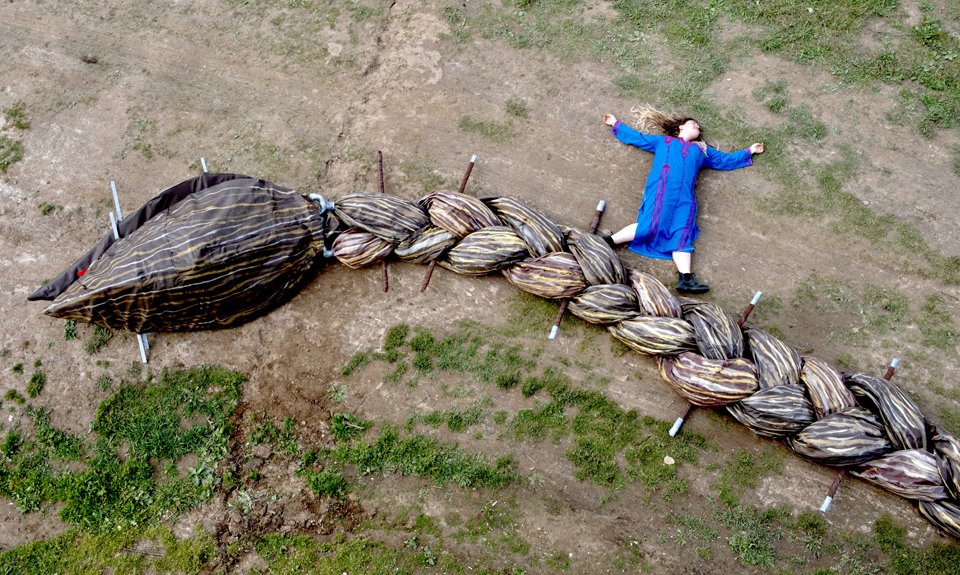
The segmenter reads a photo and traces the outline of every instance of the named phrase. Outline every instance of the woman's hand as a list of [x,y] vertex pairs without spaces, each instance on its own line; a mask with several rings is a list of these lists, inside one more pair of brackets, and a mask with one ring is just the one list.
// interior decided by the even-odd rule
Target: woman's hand
[[602,122],[607,125],[612,127],[613,126],[617,123],[617,120],[615,116],[608,114],[604,114],[602,118]]
[[754,143],[754,144],[750,146],[749,151],[750,149],[751,154],[759,154],[764,152],[764,148],[763,143]]

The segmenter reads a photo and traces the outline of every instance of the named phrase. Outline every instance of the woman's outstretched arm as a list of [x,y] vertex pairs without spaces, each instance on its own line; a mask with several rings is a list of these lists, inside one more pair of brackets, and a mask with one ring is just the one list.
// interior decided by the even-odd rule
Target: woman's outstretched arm
[[647,151],[654,152],[658,143],[663,140],[663,136],[655,136],[642,133],[620,122],[615,116],[608,114],[604,114],[602,120],[604,124],[611,126],[611,133],[620,141],[625,144],[634,146],[643,149]]
[[733,170],[752,165],[752,156],[755,154],[763,153],[764,148],[762,143],[755,143],[748,148],[730,153],[723,152],[711,147],[707,147],[706,157],[703,164],[706,167],[718,170]]

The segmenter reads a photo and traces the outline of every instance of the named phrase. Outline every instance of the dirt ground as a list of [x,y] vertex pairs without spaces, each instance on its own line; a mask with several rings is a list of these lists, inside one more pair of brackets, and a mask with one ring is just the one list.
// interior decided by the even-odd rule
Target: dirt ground
[[[383,18],[295,21],[289,10],[252,2],[13,1],[0,4],[0,109],[24,101],[32,126],[21,134],[25,157],[0,178],[0,346],[6,353],[0,376],[4,389],[22,386],[7,364],[41,357],[48,383],[41,397],[56,426],[84,434],[105,394],[95,384],[104,371],[76,342],[63,342],[63,322],[42,315],[44,304],[25,297],[79,256],[107,230],[111,180],[116,180],[123,208],[129,212],[167,186],[197,174],[202,156],[213,170],[246,173],[333,198],[376,187],[376,150],[384,151],[387,192],[416,199],[432,179],[454,190],[472,153],[480,156],[466,191],[475,195],[505,195],[525,201],[559,223],[585,228],[600,198],[609,205],[600,227],[615,228],[633,220],[650,157],[615,141],[599,120],[604,111],[627,117],[634,101],[619,95],[612,65],[588,61],[570,63],[531,50],[519,51],[475,35],[465,44],[452,43],[440,0],[398,0],[386,6]],[[393,264],[389,293],[382,293],[379,268],[354,272],[332,262],[303,292],[267,316],[230,331],[153,335],[150,369],[216,363],[249,374],[242,409],[295,418],[301,433],[323,437],[331,412],[329,388],[344,382],[339,370],[356,351],[378,347],[387,328],[401,322],[443,330],[456,318],[498,322],[517,291],[500,277],[469,278],[438,270],[428,291],[419,293],[422,267]],[[863,201],[920,229],[926,242],[950,256],[960,253],[959,207],[951,164],[954,133],[921,140],[913,128],[887,122],[896,88],[865,90],[840,85],[825,71],[788,63],[768,54],[739,56],[708,89],[714,102],[770,127],[781,121],[750,94],[766,81],[786,81],[796,102],[810,103],[830,128],[826,139],[791,152],[814,167],[838,159],[841,146],[850,146],[862,161],[846,189]],[[758,212],[756,199],[775,196],[780,186],[755,169],[701,175],[701,234],[694,267],[714,288],[709,298],[734,313],[759,290],[785,301],[810,274],[893,287],[917,297],[939,292],[954,318],[958,310],[958,290],[900,270],[866,241],[838,238],[827,223]],[[523,513],[522,535],[539,548],[575,550],[573,572],[581,572],[635,538],[655,571],[684,564],[689,572],[745,571],[730,557],[679,556],[647,534],[662,531],[639,501],[639,487],[629,487],[601,506],[604,489],[577,479],[562,446],[520,447],[521,473],[545,479],[536,496],[519,489],[506,494]],[[827,336],[857,319],[784,307],[775,316],[789,344],[829,361],[853,355],[862,368],[881,372],[891,356],[912,357],[909,337],[852,348]],[[611,382],[605,392],[625,407],[669,422],[682,410],[682,401],[660,380],[651,358],[613,355],[605,338],[591,353]],[[867,530],[883,513],[894,516],[917,544],[944,539],[906,501],[848,479],[827,521],[849,531]],[[787,455],[783,474],[765,479],[754,497],[757,505],[789,505],[798,510],[818,508],[834,472]],[[402,419],[411,408],[440,409],[445,399],[427,390],[390,390],[372,373],[350,379],[346,406],[371,418]],[[57,534],[64,529],[55,512],[20,514],[10,502],[0,502],[0,550]],[[718,461],[738,449],[780,449],[725,420],[697,412],[687,426],[723,444]],[[955,391],[956,350],[948,350],[937,369],[906,361],[898,377],[905,389],[925,398],[922,385],[933,378]],[[421,485],[411,478],[382,479],[360,508],[344,512],[359,519],[400,504]],[[504,122],[504,105],[515,97],[528,104],[529,117],[511,119],[516,134],[502,143],[457,128],[461,117]],[[265,510],[275,527],[322,533],[326,509],[317,502]],[[477,509],[486,502],[474,491],[450,499],[433,487],[421,502],[439,518],[455,509]],[[120,334],[95,358],[122,367],[139,360],[131,335]],[[573,329],[545,347],[546,353],[574,358],[585,335]],[[694,479],[693,495],[671,504],[678,513],[701,510],[711,485]],[[204,525],[230,533],[230,510],[216,502],[202,512]],[[673,266],[623,253],[626,262],[672,283]],[[13,426],[21,414],[4,409],[3,426]],[[496,445],[466,442],[468,447],[496,453]],[[715,142],[728,151],[752,142]],[[904,337],[918,329],[910,323],[896,328]],[[59,207],[41,216],[41,204]]]

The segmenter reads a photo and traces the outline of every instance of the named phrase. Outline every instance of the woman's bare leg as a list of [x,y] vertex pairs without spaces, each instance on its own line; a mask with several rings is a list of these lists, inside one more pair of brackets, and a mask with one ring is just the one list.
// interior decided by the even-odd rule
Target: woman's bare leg
[[691,253],[687,252],[672,252],[672,256],[679,272],[686,274],[691,273]]
[[692,293],[699,294],[709,291],[709,285],[699,282],[691,271],[691,253],[687,252],[673,252],[672,256],[678,270],[678,281],[676,289],[680,293]]
[[635,223],[625,227],[611,236],[612,241],[616,244],[621,244],[630,242],[635,238],[638,225]]

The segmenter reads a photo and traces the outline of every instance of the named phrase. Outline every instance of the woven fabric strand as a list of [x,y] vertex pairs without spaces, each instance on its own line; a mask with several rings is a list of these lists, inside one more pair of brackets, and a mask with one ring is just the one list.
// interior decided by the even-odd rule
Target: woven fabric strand
[[132,234],[114,243],[62,292],[45,311],[48,315],[137,332],[187,331],[235,326],[276,307],[297,291],[309,277],[324,247],[326,218],[313,203],[298,192],[253,179],[235,179],[198,191],[147,221]]
[[[591,323],[607,325],[612,335],[638,352],[657,356],[660,375],[678,394],[697,406],[724,407],[733,417],[759,435],[780,439],[800,457],[825,465],[851,469],[852,473],[890,492],[919,502],[921,514],[946,532],[960,538],[960,441],[943,431],[929,427],[917,408],[895,384],[864,374],[843,374],[820,358],[804,357],[775,337],[758,329],[741,329],[731,316],[714,304],[673,295],[660,281],[642,271],[627,269],[599,237],[555,225],[537,211],[509,198],[483,198],[498,219],[489,226],[490,236],[477,239],[475,227],[489,215],[472,201],[443,193],[417,203],[430,206],[423,216],[461,240],[433,253],[441,267],[473,275],[502,271],[510,283],[529,293],[550,299],[571,298],[571,312]],[[398,228],[381,235],[384,241],[401,233]],[[371,210],[382,209],[383,201],[370,205]],[[361,211],[354,196],[352,208]],[[400,246],[417,239],[401,239]],[[408,237],[427,233],[423,228]],[[505,228],[515,233],[503,236]]]

